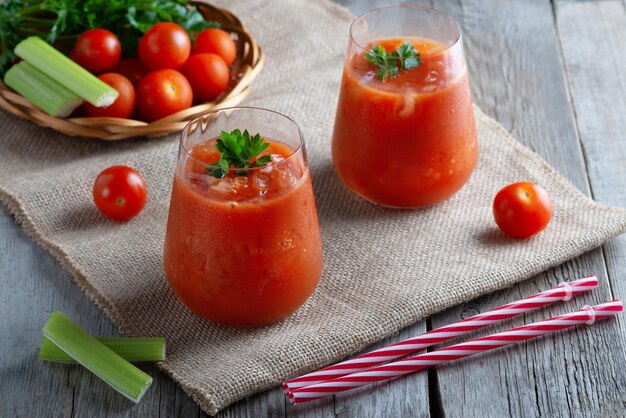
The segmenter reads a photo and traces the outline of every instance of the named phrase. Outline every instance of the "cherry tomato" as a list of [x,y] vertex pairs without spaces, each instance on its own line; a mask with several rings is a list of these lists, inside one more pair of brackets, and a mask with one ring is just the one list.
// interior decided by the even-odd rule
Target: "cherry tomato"
[[493,211],[495,220],[500,229],[507,235],[517,238],[527,238],[541,231],[547,226],[551,219],[553,212],[553,206],[550,198],[546,190],[542,187],[536,184],[528,182],[522,182],[509,185],[499,191],[495,198],[493,205]]
[[80,65],[84,68],[94,73],[99,73],[107,71],[114,67],[118,63],[121,53],[121,45],[117,37],[110,31],[103,29],[93,29],[87,31],[80,35],[75,44],[74,49],[70,55]]
[[141,79],[149,73],[149,71],[141,62],[138,58],[123,58],[118,63],[111,71],[112,72],[120,74],[127,78],[136,88]]
[[213,100],[225,90],[229,82],[229,69],[221,57],[215,54],[204,53],[191,56],[180,70],[187,79],[193,90],[194,99],[201,102]]
[[138,49],[138,54],[141,61],[149,70],[165,69],[177,69],[181,67],[190,55],[191,45],[190,39],[187,33],[180,25],[170,22],[163,22],[155,25],[144,34],[140,41]]
[[182,74],[177,71],[169,69],[163,69],[151,73],[142,79],[137,88],[137,105],[140,115],[148,121],[153,121],[190,107],[193,100],[192,88],[187,80]]
[[226,32],[220,29],[206,29],[200,33],[196,39],[193,54],[208,53],[213,53],[219,55],[229,67],[233,63],[236,57],[236,46],[229,33]]
[[147,193],[145,181],[137,171],[127,166],[112,166],[101,172],[96,179],[93,188],[93,196],[94,202],[100,212],[111,219],[121,221],[129,220],[139,214],[145,205],[147,197]]
[[120,93],[114,103],[106,107],[96,107],[88,103],[85,104],[85,110],[88,115],[92,117],[107,117],[128,118],[133,114],[135,106],[135,89],[130,81],[125,77],[119,74],[113,73],[104,73],[97,78],[114,88]]

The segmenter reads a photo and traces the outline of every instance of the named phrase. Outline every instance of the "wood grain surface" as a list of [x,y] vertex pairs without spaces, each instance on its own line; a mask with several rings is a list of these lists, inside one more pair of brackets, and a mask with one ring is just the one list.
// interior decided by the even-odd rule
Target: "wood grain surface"
[[[526,145],[533,149],[583,192],[604,203],[626,207],[626,1],[616,0],[591,1],[535,0],[422,0],[412,2],[448,12],[461,23],[475,102]],[[626,321],[622,318],[595,325],[592,329],[579,328],[544,339],[535,340],[414,375],[296,407],[287,404],[280,388],[241,401],[221,413],[219,417],[354,417],[437,416],[460,417],[485,416],[626,417]],[[0,417],[196,417],[205,416],[173,381],[150,365],[141,366],[155,378],[154,385],[140,404],[135,407],[79,366],[43,364],[36,359],[41,327],[52,310],[61,309],[95,335],[118,335],[113,325],[82,293],[52,257],[36,246],[19,228],[4,207],[0,211],[0,351]],[[587,303],[600,302],[626,295],[626,237],[620,237],[599,248],[520,284],[439,313],[379,343],[376,347],[467,317],[571,279],[595,273],[601,281],[599,289],[568,304],[560,304],[475,333],[475,337],[556,315]],[[380,0],[336,0],[355,14],[398,1]]]

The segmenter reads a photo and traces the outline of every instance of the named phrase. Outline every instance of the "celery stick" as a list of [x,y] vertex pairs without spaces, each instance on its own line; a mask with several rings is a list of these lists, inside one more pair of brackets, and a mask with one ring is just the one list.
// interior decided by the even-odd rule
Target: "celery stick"
[[[100,342],[126,360],[130,362],[160,361],[165,359],[165,338],[161,337],[129,338],[105,337],[94,337]],[[76,361],[53,343],[46,337],[43,338],[39,353],[39,358],[46,361],[69,363],[75,363]]]
[[83,101],[80,97],[60,84],[50,78],[27,62],[23,61],[10,68],[5,75],[4,83],[20,94],[40,109],[52,116],[57,117],[68,117]]
[[105,107],[111,105],[117,98],[119,94],[115,89],[103,82],[50,45],[41,39],[33,36],[21,41],[14,49],[15,54],[35,67],[42,72],[96,107]]
[[46,337],[71,357],[103,380],[120,393],[137,404],[153,381],[151,377],[118,355],[87,333],[61,312],[54,311],[42,329]]

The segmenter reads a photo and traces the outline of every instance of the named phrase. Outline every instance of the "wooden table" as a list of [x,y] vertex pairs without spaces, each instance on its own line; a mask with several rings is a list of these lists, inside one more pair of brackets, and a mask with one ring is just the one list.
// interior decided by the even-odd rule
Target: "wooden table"
[[[588,1],[540,0],[457,0],[430,2],[425,0],[416,2],[448,12],[461,23],[475,102],[580,189],[600,202],[626,207],[626,6],[619,0]],[[239,402],[221,413],[221,417],[341,416],[352,417],[383,416],[609,416],[626,416],[626,321],[624,317],[595,325],[592,329],[582,328],[494,352],[471,360],[295,408],[288,404],[279,388]],[[154,367],[146,366],[156,381],[139,406],[135,406],[109,389],[83,368],[52,364],[43,366],[35,357],[41,336],[40,329],[51,310],[61,309],[96,335],[117,335],[112,323],[85,297],[58,263],[28,238],[3,207],[0,211],[0,417],[194,417],[204,415],[174,382]],[[601,279],[601,287],[591,295],[564,306],[560,305],[490,328],[479,335],[534,321],[588,303],[626,296],[626,237],[622,237],[523,283],[437,314],[380,343],[387,344],[548,288],[561,279],[574,279],[593,272]],[[340,0],[355,14],[396,1]]]

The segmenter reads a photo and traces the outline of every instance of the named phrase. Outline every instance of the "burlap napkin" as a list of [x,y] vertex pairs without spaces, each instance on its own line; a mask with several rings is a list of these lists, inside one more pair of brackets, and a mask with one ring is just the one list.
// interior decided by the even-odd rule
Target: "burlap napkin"
[[[481,155],[478,167],[469,184],[449,201],[427,210],[393,211],[370,205],[347,192],[333,171],[330,158],[330,140],[348,25],[351,18],[344,10],[325,1],[302,0],[224,2],[239,15],[267,52],[267,63],[246,104],[271,108],[292,116],[301,123],[306,136],[323,237],[325,268],[319,287],[307,304],[284,322],[261,329],[233,329],[214,325],[191,314],[180,304],[169,289],[162,270],[162,246],[178,137],[108,143],[66,137],[0,112],[0,197],[29,234],[59,259],[84,290],[127,335],[165,335],[168,341],[168,358],[161,366],[211,415],[242,397],[279,385],[282,380],[336,361],[434,312],[516,282],[592,248],[626,229],[626,210],[601,206],[583,196],[532,152],[520,145],[495,122],[476,110]],[[545,186],[555,202],[555,217],[546,232],[523,242],[506,238],[494,227],[490,205],[497,190],[508,182],[532,180]],[[99,171],[113,164],[128,164],[143,173],[149,187],[149,202],[141,216],[127,223],[112,223],[98,214],[91,201],[92,182]]]

